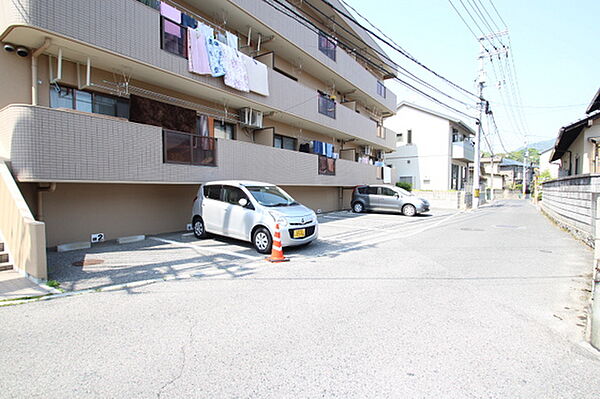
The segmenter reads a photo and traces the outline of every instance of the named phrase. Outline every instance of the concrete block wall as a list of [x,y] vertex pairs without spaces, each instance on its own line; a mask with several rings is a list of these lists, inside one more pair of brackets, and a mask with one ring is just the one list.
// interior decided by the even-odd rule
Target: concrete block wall
[[593,216],[595,214],[594,193],[600,193],[600,175],[577,175],[552,180],[542,184],[542,200],[540,203],[541,210],[552,219],[560,226],[568,230],[583,241],[592,247],[594,246],[594,238],[595,220]]

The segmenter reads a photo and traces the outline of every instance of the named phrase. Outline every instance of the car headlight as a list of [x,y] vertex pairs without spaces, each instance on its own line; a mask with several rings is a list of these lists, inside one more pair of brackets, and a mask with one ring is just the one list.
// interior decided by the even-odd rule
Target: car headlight
[[285,216],[282,214],[278,212],[274,211],[269,211],[269,213],[275,222],[279,224],[281,228],[286,227],[288,223],[288,222]]

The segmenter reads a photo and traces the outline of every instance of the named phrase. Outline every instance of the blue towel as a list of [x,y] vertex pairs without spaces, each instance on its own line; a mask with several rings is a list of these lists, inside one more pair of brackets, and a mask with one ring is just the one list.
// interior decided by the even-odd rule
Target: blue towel
[[333,144],[326,143],[326,156],[330,158],[334,157],[333,156],[333,152],[334,148]]
[[182,25],[186,27],[188,27],[192,29],[196,29],[198,25],[198,21],[194,18],[186,14],[182,14]]

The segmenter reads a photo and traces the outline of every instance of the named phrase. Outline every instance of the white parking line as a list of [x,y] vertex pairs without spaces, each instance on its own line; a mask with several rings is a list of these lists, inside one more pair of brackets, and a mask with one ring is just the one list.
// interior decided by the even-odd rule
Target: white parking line
[[245,254],[225,250],[220,248],[216,249],[206,247],[198,245],[191,244],[155,237],[150,237],[150,239],[161,242],[179,246],[193,249],[197,251],[204,251],[213,253],[217,254],[226,255],[247,259],[255,261],[261,258]]

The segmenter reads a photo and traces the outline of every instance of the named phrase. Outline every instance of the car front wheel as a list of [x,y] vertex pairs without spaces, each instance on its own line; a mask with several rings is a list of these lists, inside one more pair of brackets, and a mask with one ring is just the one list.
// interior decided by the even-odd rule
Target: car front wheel
[[192,226],[195,237],[200,239],[205,238],[208,236],[207,232],[206,232],[204,224],[202,218],[198,216],[196,216],[193,220]]
[[361,202],[357,202],[353,204],[353,211],[356,213],[360,213],[364,212],[364,207],[362,203]]
[[403,206],[402,211],[403,215],[413,217],[411,216],[415,216],[417,212],[415,206],[410,204],[407,204]]
[[254,233],[252,241],[253,245],[257,252],[262,254],[266,254],[270,253],[272,246],[272,238],[270,232],[265,227],[259,227]]

